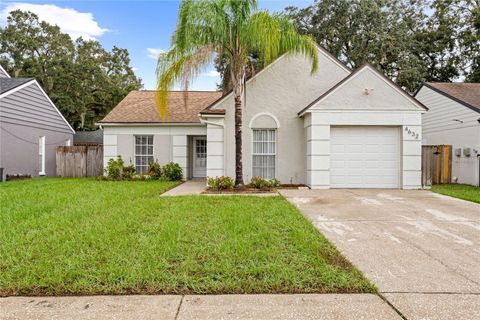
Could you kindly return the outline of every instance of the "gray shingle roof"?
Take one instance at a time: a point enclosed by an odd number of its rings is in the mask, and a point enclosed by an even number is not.
[[[446,96],[466,106],[475,111],[480,112],[480,83],[431,83],[425,83],[425,87],[426,86],[438,92],[442,93]]]
[[[34,79],[32,78],[0,78],[0,94],[2,94],[11,90],[19,86],[32,80]]]
[[[98,129],[94,131],[77,131],[75,132],[73,140],[74,140],[74,144],[103,144],[103,130],[99,129]]]

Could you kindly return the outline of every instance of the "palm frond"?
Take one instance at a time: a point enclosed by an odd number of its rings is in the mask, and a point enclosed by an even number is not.
[[[299,53],[309,57],[312,63],[311,68],[311,73],[317,72],[318,64],[318,53],[316,44],[314,40],[311,36],[303,35],[298,34],[293,24],[288,17],[282,14],[271,15],[266,11],[259,11],[251,16],[241,35],[244,42],[249,44],[250,48],[257,48],[266,66],[281,55],[287,53],[291,54],[295,53]]]
[[[186,106],[187,94],[190,81],[196,78],[212,62],[215,51],[215,46],[211,45],[207,45],[191,53],[187,54],[180,54],[175,46],[165,54],[160,56],[157,65],[157,70],[156,70],[158,81],[157,86],[156,100],[161,119],[167,118],[169,114],[168,107],[168,92],[175,83],[181,83],[185,91],[185,104]]]

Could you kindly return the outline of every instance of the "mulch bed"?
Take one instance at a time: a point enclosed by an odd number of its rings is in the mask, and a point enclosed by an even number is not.
[[[297,189],[303,187],[307,187],[306,185],[300,184],[283,184],[278,187],[270,189],[259,189],[251,187],[247,185],[245,186],[232,189],[215,190],[208,188],[201,194],[270,194],[277,193],[278,190],[283,189]]]
[[[31,175],[19,174],[13,175],[7,174],[6,177],[6,181],[21,180],[30,179],[32,178]]]

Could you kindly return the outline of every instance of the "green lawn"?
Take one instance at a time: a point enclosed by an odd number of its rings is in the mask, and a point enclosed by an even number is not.
[[[450,184],[446,185],[434,185],[431,190],[438,193],[458,198],[471,201],[473,202],[480,203],[480,187],[473,186],[469,185],[455,184]]]
[[[30,181],[0,183],[1,210],[0,216],[0,296],[16,295],[107,294],[199,293],[240,293],[375,292],[375,288],[291,205],[281,197],[213,196],[158,197],[160,193],[176,185],[170,182],[110,182],[87,179],[37,179]]]

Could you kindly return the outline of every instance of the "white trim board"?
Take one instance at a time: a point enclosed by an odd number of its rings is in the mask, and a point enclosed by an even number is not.
[[[0,65],[0,70],[9,78],[11,78],[10,74]]]
[[[58,114],[67,125],[70,130],[71,130],[72,134],[75,134],[75,131],[59,110],[46,93],[40,85],[35,79],[33,79],[29,81],[6,92],[0,95],[0,98],[3,98],[7,96],[23,89],[30,85],[35,84],[46,98],[51,105]]]
[[[349,74],[353,71],[344,65],[338,60],[333,57],[327,50],[322,47],[318,45],[317,46],[317,47],[320,53],[322,53],[325,57],[333,62],[345,71],[349,73]],[[252,81],[258,77],[262,74],[267,70],[284,58],[292,55],[294,53],[285,53],[272,62],[264,68],[257,73],[252,77],[246,81],[245,86]],[[210,109],[215,109],[219,103],[220,103],[232,95],[233,95],[233,91],[231,91],[231,92],[222,97],[207,108]]]

